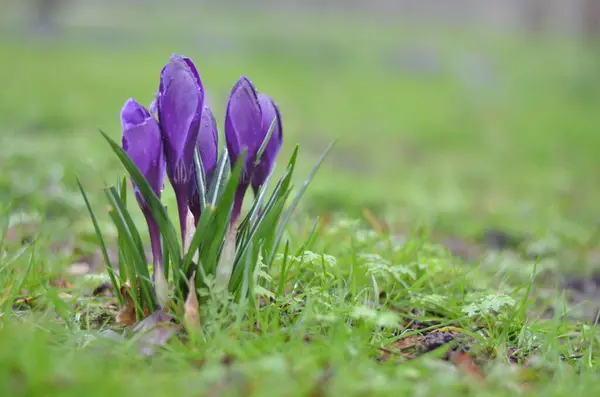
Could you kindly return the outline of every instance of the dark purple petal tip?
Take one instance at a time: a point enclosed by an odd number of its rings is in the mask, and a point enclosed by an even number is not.
[[[139,125],[145,122],[150,117],[150,113],[140,104],[134,99],[130,97],[125,103],[121,111],[121,124],[124,131]]]
[[[261,135],[261,112],[256,89],[247,77],[243,76],[236,82],[231,92],[227,108],[225,124],[225,134],[228,151],[232,165],[234,165],[242,150],[246,148],[248,152],[245,167],[245,174],[251,172],[251,165],[262,142]]]

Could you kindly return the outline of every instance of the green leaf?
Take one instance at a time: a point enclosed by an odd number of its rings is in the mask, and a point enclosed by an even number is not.
[[[211,221],[215,211],[213,207],[205,207],[201,215],[197,225],[189,247],[187,252],[184,258],[183,264],[183,268],[186,274],[190,274],[190,265],[192,261],[194,255],[198,250],[200,246],[204,241],[204,237],[208,231],[208,227]]]
[[[162,239],[162,246],[163,266],[164,276],[167,281],[168,279],[170,267],[170,256],[169,247],[165,239]]]
[[[139,279],[142,298],[146,303],[149,311],[153,312],[156,304],[152,290],[152,285],[145,256],[140,253],[140,247],[143,253],[143,246],[138,246],[142,243],[139,239],[139,234],[133,223],[129,214],[124,207],[122,202],[115,188],[113,187],[104,190],[113,208],[113,219],[117,227],[122,234],[128,248],[128,252],[131,256],[134,262],[136,275]],[[135,289],[136,278],[130,279],[133,289]]]
[[[8,234],[9,221],[9,217],[7,216],[5,217],[0,218],[3,219],[1,228],[0,243],[0,256],[4,251],[4,246],[6,242],[6,238]]]
[[[123,275],[128,275],[129,273],[127,270],[128,256],[126,252],[127,250],[123,237],[119,231],[118,232],[117,238],[118,244],[118,261],[119,273]],[[118,181],[117,186],[120,186],[120,196],[126,206],[127,194],[127,178],[123,177],[122,181]]]
[[[224,240],[228,228],[231,211],[236,192],[243,169],[244,159],[247,152],[243,151],[237,164],[230,176],[223,192],[218,197],[217,202],[213,205],[204,208],[193,236],[187,253],[184,259],[183,265],[186,270],[186,274],[191,276],[192,270],[189,266],[191,263],[194,255],[198,250],[198,268],[203,267],[197,271],[196,284],[199,288],[203,286],[203,277],[198,277],[198,275],[214,275],[216,270],[219,257],[219,251]],[[182,290],[185,287],[181,285]]]
[[[258,229],[271,210],[274,206],[276,201],[280,199],[283,193],[284,195],[285,193],[282,188],[286,185],[286,181],[291,178],[290,170],[288,169],[282,178],[281,178],[273,192],[262,213],[251,228],[249,234],[241,245],[237,255],[237,260],[239,260],[244,253],[248,245],[258,230]]]
[[[282,297],[284,292],[285,284],[287,276],[287,265],[289,249],[289,240],[287,240],[286,243],[284,250],[279,279],[277,291],[277,296]]]
[[[181,265],[182,245],[180,245],[175,227],[171,221],[165,208],[135,164],[134,164],[125,151],[104,132],[100,131],[128,172],[131,178],[148,204],[152,214],[158,225],[159,230],[168,247],[169,254],[173,269],[173,278],[175,285],[179,285],[179,278],[183,275]],[[186,297],[177,297],[183,301]]]
[[[229,158],[227,148],[224,148],[221,153],[208,193],[208,197],[210,198],[210,202],[211,206],[215,207],[218,199],[220,196],[224,187],[224,185],[227,179],[229,168]]]
[[[218,263],[220,249],[223,243],[225,235],[229,228],[230,218],[232,207],[234,202],[235,196],[242,174],[245,160],[247,153],[245,148],[236,161],[236,165],[232,171],[228,181],[215,209],[214,220],[213,238],[206,250],[206,255],[199,255],[205,266],[206,274],[214,274]]]
[[[125,236],[120,230],[121,220],[116,211],[113,209],[109,211],[109,215],[113,221],[119,232],[123,237],[119,249],[124,261],[124,273],[122,273],[122,277],[130,280],[135,285],[134,279],[135,281],[137,278],[136,267],[133,259],[128,259],[133,256],[129,254],[130,249],[129,242],[125,237]],[[136,316],[138,320],[142,320],[143,306],[143,299],[134,288],[134,286],[128,286],[124,283],[120,286],[124,286],[132,299],[136,308]]]
[[[268,131],[259,148],[254,164],[257,165],[259,164],[262,157],[272,135],[277,119],[278,118],[274,118],[270,125]]]
[[[142,262],[147,264],[147,259],[145,253],[144,246],[141,237],[137,228],[118,192],[115,187],[110,187],[104,190],[113,197],[114,202],[116,203],[119,208],[120,213],[121,212],[132,237],[138,252],[139,256],[142,260]]]
[[[127,205],[127,178],[125,177],[123,177],[120,183],[120,189],[119,194],[122,201],[125,206]]]
[[[200,200],[200,208],[204,209],[207,203],[206,190],[206,178],[205,171],[203,167],[203,164],[201,160],[201,156],[198,149],[194,151],[194,163],[196,170],[197,182],[197,186],[199,194]]]
[[[245,237],[249,231],[249,226],[254,222],[255,222],[261,207],[268,187],[270,176],[260,189],[257,196],[254,201],[252,206],[249,211],[246,215],[241,223],[238,229],[238,240],[244,241]]]
[[[333,141],[320,157],[317,163],[313,168],[309,175],[300,188],[292,202],[284,214],[282,219],[278,227],[277,233],[267,263],[268,269],[272,262],[286,227],[290,219],[292,214],[306,190],[312,180],[326,157],[333,148],[336,142],[337,141]]]
[[[118,300],[120,305],[124,305],[124,300],[120,293],[120,285],[117,281],[113,266],[112,267],[104,239],[98,224],[97,219],[91,207],[90,203],[83,187],[78,177],[76,181],[83,198],[93,224],[95,231],[96,235],[98,239],[101,250],[113,288],[116,291]]]

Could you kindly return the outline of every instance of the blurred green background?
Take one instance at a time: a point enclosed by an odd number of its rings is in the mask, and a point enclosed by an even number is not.
[[[279,104],[284,119],[285,143],[280,163],[286,161],[295,144],[300,143],[302,177],[333,138],[340,141],[309,190],[305,208],[310,214],[347,213],[358,216],[365,207],[394,221],[400,229],[423,220],[448,233],[473,237],[486,228],[501,228],[515,232],[555,236],[580,243],[593,235],[599,217],[600,83],[600,53],[596,39],[600,26],[596,1],[471,1],[467,0],[437,1],[173,1],[3,0],[0,12],[0,202],[47,218],[89,223],[74,181],[78,174],[96,203],[102,203],[102,186],[114,182],[118,162],[98,132],[100,128],[119,139],[119,110],[129,96],[149,105],[158,87],[159,72],[173,52],[192,57],[198,68],[221,126],[230,87],[243,73]]]

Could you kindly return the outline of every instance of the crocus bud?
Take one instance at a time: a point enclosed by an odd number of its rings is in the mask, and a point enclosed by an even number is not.
[[[182,238],[185,239],[186,233],[186,220],[188,208],[189,184],[193,174],[194,166],[193,156],[199,131],[204,100],[204,91],[202,83],[193,62],[188,58],[173,54],[161,73],[157,105],[159,120],[164,140],[165,148],[167,174],[175,192],[178,209]]]
[[[277,108],[267,95],[257,94],[255,87],[246,77],[242,76],[234,86],[230,95],[225,122],[225,137],[231,164],[235,165],[242,150],[246,149],[247,153],[241,180],[236,193],[232,217],[233,224],[239,216],[244,196],[250,183],[256,191],[265,181],[273,167],[275,159],[281,145],[282,136],[281,131],[281,122]],[[275,129],[259,163],[256,163],[258,152],[268,132],[270,124],[276,118]]]
[[[206,179],[206,189],[210,186],[217,163],[218,159],[218,132],[215,118],[209,107],[205,106],[203,109],[196,146],[200,153],[200,156]],[[198,188],[196,168],[193,167],[192,177],[189,183],[189,207],[194,217],[196,227],[202,210],[200,200],[200,195]]]
[[[146,179],[156,195],[160,198],[163,187],[166,166],[161,135],[159,125],[149,111],[133,99],[128,99],[121,111],[121,122],[123,131],[122,144],[124,150]],[[154,260],[154,267],[155,275],[158,266],[162,266],[162,252],[158,227],[156,222],[152,215],[148,204],[134,183],[135,196],[146,219],[148,226]]]
[[[266,146],[258,164],[256,164],[252,176],[251,183],[255,196],[260,188],[264,184],[271,173],[283,142],[283,135],[281,117],[278,108],[272,99],[267,94],[259,93],[258,98],[261,111],[262,120],[261,129],[261,136],[265,139],[269,131],[271,124],[275,122],[271,136]]]

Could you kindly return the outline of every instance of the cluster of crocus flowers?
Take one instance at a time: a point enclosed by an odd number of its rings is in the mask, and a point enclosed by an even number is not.
[[[159,91],[150,111],[133,99],[128,99],[121,112],[123,135],[122,144],[124,149],[146,179],[159,199],[163,189],[165,171],[173,188],[176,198],[182,241],[186,240],[188,211],[192,213],[196,226],[202,210],[199,195],[193,152],[199,152],[208,187],[211,183],[218,159],[218,134],[216,121],[210,108],[205,105],[205,93],[202,82],[194,64],[189,58],[173,54],[160,73]],[[242,177],[237,190],[231,216],[231,224],[235,224],[239,218],[245,193],[250,186],[256,194],[269,177],[282,143],[282,126],[279,110],[271,98],[258,92],[247,77],[241,77],[231,91],[225,121],[225,139],[231,166],[235,165],[242,151],[247,150]],[[146,201],[134,185],[137,200],[147,221],[153,255],[154,275],[162,270],[162,256],[159,230]],[[273,124],[273,129],[268,142],[263,144]],[[265,149],[258,159],[261,147]]]

